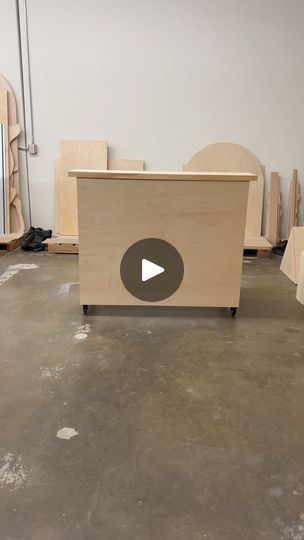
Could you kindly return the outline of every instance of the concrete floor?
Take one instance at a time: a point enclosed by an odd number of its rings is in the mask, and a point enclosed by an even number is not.
[[[295,287],[279,270],[280,259],[254,260],[244,266],[242,300],[238,318],[232,321],[225,310],[154,311],[94,309],[85,319],[78,304],[78,258],[72,255],[27,254],[17,251],[0,258],[1,337],[0,354],[0,540],[281,540],[304,540],[304,308],[295,301]],[[79,433],[67,441],[56,434],[64,427],[72,428]],[[31,269],[21,269],[13,275],[5,273],[10,265],[38,265]]]

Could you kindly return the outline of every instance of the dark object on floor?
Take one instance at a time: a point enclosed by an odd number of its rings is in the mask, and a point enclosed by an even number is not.
[[[27,236],[22,244],[21,248],[26,251],[32,251],[36,252],[45,250],[47,246],[41,243],[48,238],[51,238],[52,234],[52,230],[44,230],[40,227],[36,228],[35,227],[31,227],[28,232]]]
[[[283,256],[287,245],[288,240],[284,240],[279,243],[274,247],[273,248],[272,253],[278,255]]]

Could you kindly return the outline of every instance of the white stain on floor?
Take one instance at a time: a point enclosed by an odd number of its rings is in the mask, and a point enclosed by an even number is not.
[[[29,270],[39,268],[39,266],[35,264],[19,264],[17,265],[10,265],[5,272],[3,272],[0,276],[0,286],[1,286],[7,281],[22,270]]]
[[[64,427],[57,432],[57,437],[61,439],[68,440],[77,435],[78,435],[78,433],[74,428]]]
[[[57,293],[60,296],[68,296],[72,287],[72,286],[79,285],[79,282],[66,282],[68,283],[63,283],[59,285]]]
[[[87,338],[89,333],[91,333],[92,332],[91,325],[89,323],[78,325],[75,331],[74,338],[78,340],[83,340]]]
[[[88,323],[84,324],[82,324],[78,326],[77,327],[77,331],[79,332],[83,332],[88,333],[92,332],[91,325]]]
[[[40,368],[41,370],[41,379],[47,379],[52,378],[59,379],[64,369],[63,367],[56,366],[52,368]]]
[[[21,455],[15,455],[11,453],[7,453],[1,461],[2,463],[0,467],[0,488],[8,487],[11,491],[16,490],[23,488],[26,482],[28,476],[22,463],[22,459]]]
[[[74,338],[80,340],[86,339],[88,336],[88,334],[82,333],[78,333],[74,335]]]
[[[283,532],[283,536],[280,536],[281,540],[304,540],[304,526],[302,525],[295,525],[297,526],[289,527],[285,528]]]

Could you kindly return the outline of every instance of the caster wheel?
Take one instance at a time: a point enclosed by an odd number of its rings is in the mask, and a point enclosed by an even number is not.
[[[230,307],[230,311],[232,318],[235,318],[237,312],[237,308],[236,307],[232,307],[231,309]]]
[[[86,305],[83,305],[83,311],[84,315],[87,315],[88,311],[88,307],[90,306]]]

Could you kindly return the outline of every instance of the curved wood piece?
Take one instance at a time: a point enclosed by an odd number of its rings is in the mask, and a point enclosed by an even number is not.
[[[12,142],[19,136],[20,132],[20,127],[17,123],[16,125],[8,127],[9,152],[9,177],[11,177],[12,173],[17,171],[18,169],[18,145],[16,148],[16,145],[12,145]]]
[[[16,189],[14,187],[10,186],[9,201],[11,205],[14,200],[17,194]]]
[[[10,221],[9,226],[10,233],[21,233],[25,230],[20,197],[20,189],[18,155],[18,137],[20,133],[20,127],[17,123],[17,109],[15,96],[12,88],[7,80],[0,74],[0,92],[7,92],[7,129],[9,145],[8,154],[8,161],[9,167],[8,174],[9,178],[8,180],[9,188],[8,201],[10,201],[9,212],[9,217]]]
[[[22,210],[21,201],[18,195],[17,195],[13,198],[12,202],[11,209],[14,208],[16,212],[18,219],[18,223],[19,223],[18,228],[19,229],[13,232],[23,233],[25,230],[25,225],[22,213]]]
[[[246,228],[245,236],[252,236],[259,237],[261,232],[264,186],[264,175],[262,167],[259,161],[249,150],[242,146],[234,143],[224,142],[210,144],[198,151],[183,168],[184,171],[204,171],[249,172],[258,175],[258,182],[250,182],[247,211]]]
[[[11,144],[14,139],[19,136],[21,130],[19,124],[14,124],[16,125],[9,125],[9,143]]]
[[[11,231],[15,233],[23,233],[25,230],[25,226],[23,217],[22,212],[22,208],[20,198],[15,185],[19,185],[19,171],[14,172],[10,180],[10,211]],[[18,202],[18,198],[20,202],[20,206]],[[16,199],[16,206],[14,203]]]

